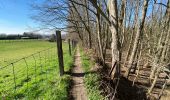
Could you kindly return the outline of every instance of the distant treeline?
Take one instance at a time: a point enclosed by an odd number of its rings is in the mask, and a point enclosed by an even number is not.
[[[25,32],[22,34],[8,34],[10,35],[4,34],[0,34],[0,40],[8,40],[21,39],[41,39],[44,37],[40,34],[30,33]]]

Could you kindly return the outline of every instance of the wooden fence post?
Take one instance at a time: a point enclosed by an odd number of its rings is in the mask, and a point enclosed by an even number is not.
[[[72,48],[74,51],[75,47],[75,42],[76,41],[72,40]]]
[[[61,35],[61,31],[56,31],[56,38],[57,40],[56,39],[57,43],[58,59],[59,63],[60,76],[62,76],[64,73],[64,67],[63,56],[62,43]]]
[[[74,44],[72,39],[71,43],[72,47],[72,50],[74,50],[74,45],[73,47]]]
[[[71,52],[71,46],[70,39],[68,39],[69,48],[69,52],[70,56],[72,55]]]

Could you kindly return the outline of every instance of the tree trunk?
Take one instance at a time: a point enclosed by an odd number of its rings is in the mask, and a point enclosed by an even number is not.
[[[96,9],[97,11],[97,21],[96,19],[97,23],[97,33],[98,43],[100,56],[103,63],[104,63],[103,51],[102,47],[101,36],[101,28],[100,17],[100,13],[98,9]],[[97,4],[97,1],[95,0],[96,2]]]
[[[144,0],[144,6],[142,12],[142,20],[139,25],[138,28],[134,43],[132,52],[130,57],[128,69],[125,74],[125,75],[127,78],[131,70],[132,66],[136,53],[140,39],[142,35],[142,32],[144,25],[146,15],[148,4],[148,0]]]
[[[149,90],[148,91],[149,96],[150,95],[155,85],[159,75],[159,70],[156,71],[158,72],[156,72],[154,80]]]
[[[140,68],[141,68],[140,65],[140,61],[142,53],[143,44],[142,41],[139,49],[139,55],[137,59],[137,67],[136,65],[137,69],[137,73],[133,81],[132,87],[133,86],[134,86],[135,81],[137,81],[139,76]]]
[[[127,65],[126,64],[129,58],[131,49],[132,49],[132,45],[135,31],[137,23],[138,14],[139,8],[139,1],[137,1],[136,9],[134,23],[133,24],[132,31],[131,29],[132,33],[130,37],[130,41],[126,55],[125,60],[123,66],[123,67],[127,67]],[[130,21],[130,16],[129,19]],[[129,25],[129,24],[128,23],[128,25]]]
[[[121,31],[120,31],[122,35],[121,44],[121,48],[123,46],[125,39],[125,31],[126,19],[125,20],[126,16],[126,0],[122,0],[121,11],[121,16],[120,23]]]
[[[110,24],[110,30],[112,34],[112,41],[111,45],[112,53],[112,65],[113,67],[116,62],[118,62],[119,64],[120,58],[120,49],[119,45],[120,46],[118,34],[118,19],[117,4],[117,0],[109,0],[109,10],[110,18],[109,16]],[[120,74],[120,67],[118,63],[113,70],[112,75],[112,77],[114,77]]]
[[[87,24],[84,22],[82,17],[78,11],[78,10],[74,3],[72,2],[71,1],[72,6],[77,14],[78,14],[78,16],[80,19],[85,28],[88,33],[88,44],[89,42],[88,46],[91,50],[92,47],[91,38],[91,32]]]

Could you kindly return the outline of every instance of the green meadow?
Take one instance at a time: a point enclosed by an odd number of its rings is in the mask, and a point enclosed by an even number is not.
[[[0,66],[5,65],[12,62],[13,61],[14,61],[18,59],[22,59],[20,58],[28,56],[36,52],[52,47],[55,47],[56,45],[57,44],[53,42],[41,41],[34,40],[16,41],[18,40],[14,41],[14,40],[4,42],[4,40],[0,40]]]
[[[68,99],[68,90],[70,81],[70,77],[69,75],[65,75],[61,77],[59,75],[58,59],[57,56],[56,43],[52,43],[45,41],[14,41],[12,42],[1,42],[0,45],[0,95],[0,99],[10,100],[13,99],[23,99],[36,100],[34,99],[41,100],[63,100]],[[63,43],[64,69],[68,72],[73,64],[73,57],[69,55],[68,51],[68,47],[67,43]],[[16,63],[11,63],[14,62]]]

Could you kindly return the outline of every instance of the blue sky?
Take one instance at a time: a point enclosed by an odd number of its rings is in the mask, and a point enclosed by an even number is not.
[[[15,34],[21,34],[26,31],[29,31],[29,26],[33,27],[36,26],[36,25],[32,19],[30,18],[33,13],[31,9],[31,6],[30,5],[33,0],[0,0],[0,33]]]
[[[30,27],[33,28],[33,27],[37,27],[38,25],[30,18],[31,16],[32,15],[36,13],[36,12],[33,11],[30,5],[31,4],[33,4],[33,2],[40,3],[41,3],[45,0],[0,0],[0,33],[13,34],[22,34],[24,32],[30,31]],[[152,9],[150,6],[148,9],[148,13],[150,13]],[[167,4],[165,3],[169,0],[162,0],[164,4]],[[157,1],[160,2],[160,0]]]

